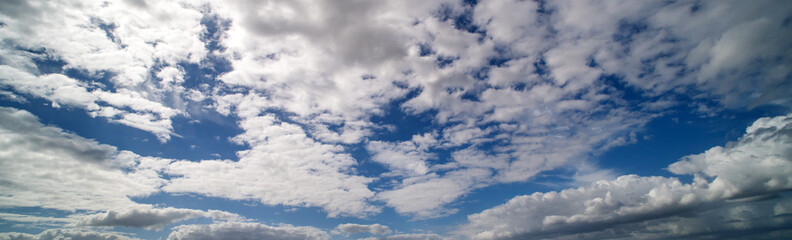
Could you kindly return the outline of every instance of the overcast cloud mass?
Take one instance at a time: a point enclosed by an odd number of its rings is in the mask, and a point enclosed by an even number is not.
[[[792,35],[792,1],[607,1],[477,0],[329,1],[90,0],[0,0],[0,239],[638,239],[779,239],[792,234]]]

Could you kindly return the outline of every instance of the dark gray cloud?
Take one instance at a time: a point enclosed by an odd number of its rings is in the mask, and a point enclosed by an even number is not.
[[[203,217],[228,220],[231,219],[240,218],[237,215],[215,210],[205,211],[190,209],[166,208],[137,208],[121,211],[110,211],[94,215],[83,217],[79,224],[86,226],[117,226],[141,228],[161,230],[165,226],[181,221],[189,219]]]

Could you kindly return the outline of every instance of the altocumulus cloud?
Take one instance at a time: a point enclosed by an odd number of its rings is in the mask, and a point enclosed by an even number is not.
[[[648,237],[663,238],[718,234],[743,231],[750,232],[755,228],[782,229],[789,224],[792,219],[788,214],[791,201],[788,197],[778,197],[778,193],[792,188],[792,115],[770,118],[761,118],[748,128],[740,140],[723,147],[715,147],[700,154],[687,156],[668,167],[670,171],[677,174],[691,174],[695,176],[692,183],[684,183],[676,178],[662,177],[642,177],[634,175],[622,176],[612,181],[599,181],[589,186],[564,190],[559,192],[536,193],[513,198],[503,205],[469,216],[470,223],[462,227],[461,232],[480,239],[508,239],[568,237],[575,234],[608,230],[587,237],[609,238],[620,237]],[[763,200],[772,197],[779,198],[753,205],[734,202]],[[716,219],[712,222],[697,218]],[[655,224],[640,224],[648,221]]]
[[[783,193],[790,188],[789,116],[758,119],[737,142],[685,157],[667,168],[679,177],[628,175],[610,178],[618,169],[600,169],[593,158],[620,146],[639,143],[652,122],[670,115],[694,117],[696,126],[748,112],[777,115],[787,113],[792,106],[791,1],[538,1],[492,0],[317,1],[313,0],[231,1],[188,0],[132,1],[29,0],[0,2],[0,104],[15,108],[0,108],[0,208],[8,209],[39,208],[73,213],[65,217],[48,217],[26,212],[0,212],[3,221],[85,227],[131,227],[157,231],[190,219],[211,218],[213,223],[175,226],[172,238],[216,238],[224,235],[257,238],[331,238],[325,231],[367,232],[380,239],[443,239],[442,235],[396,228],[397,224],[339,225],[334,230],[253,223],[232,213],[202,209],[186,209],[136,202],[159,194],[204,200],[208,197],[263,203],[264,207],[318,207],[326,217],[391,218],[390,212],[415,220],[458,216],[471,194],[495,185],[511,186],[532,181],[551,171],[573,175],[580,185],[561,191],[519,196],[502,205],[470,216],[457,237],[504,238],[653,238],[747,236],[764,231],[771,237],[789,223],[789,202]],[[238,145],[235,158],[170,159],[140,155],[127,149],[153,146],[121,138],[116,147],[69,132],[79,128],[45,113],[35,117],[33,113],[77,111],[110,123],[141,130],[158,140],[160,149],[175,149],[205,135],[189,133],[191,127],[212,133],[210,121],[229,128],[215,140]],[[79,234],[68,230],[48,230],[38,235],[15,234],[38,239]]]

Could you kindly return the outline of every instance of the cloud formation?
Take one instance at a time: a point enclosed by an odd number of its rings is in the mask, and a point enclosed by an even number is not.
[[[328,234],[316,228],[310,227],[296,227],[287,225],[283,226],[272,226],[256,223],[229,222],[227,223],[218,223],[207,225],[183,225],[175,227],[168,237],[168,239],[173,240],[189,239],[200,240],[227,239],[250,239],[295,240],[325,240],[330,238]]]
[[[129,197],[136,196],[145,196],[157,192],[162,181],[152,170],[131,168],[128,172],[121,169],[126,164],[115,158],[117,151],[115,147],[98,143],[64,131],[58,128],[44,125],[39,122],[38,118],[27,111],[2,107],[0,111],[0,140],[4,143],[0,147],[0,178],[4,183],[0,187],[4,193],[0,198],[2,207],[42,207],[70,211],[79,210],[103,210],[142,205],[132,201]]]
[[[777,193],[792,189],[792,121],[792,115],[762,118],[754,122],[738,142],[731,143],[725,147],[715,147],[700,154],[687,156],[668,167],[670,171],[677,174],[695,175],[692,183],[684,183],[676,178],[662,177],[642,177],[634,175],[626,175],[612,181],[598,181],[589,186],[569,189],[558,192],[537,193],[515,197],[504,204],[468,217],[470,222],[459,230],[479,239],[517,239],[530,237],[543,238],[558,237],[607,229],[623,229],[625,224],[638,226],[629,230],[633,237],[647,235],[662,238],[695,234],[713,234],[719,231],[749,230],[759,227],[775,228],[786,224],[792,219],[784,215],[790,200],[786,197],[754,205],[733,203],[733,201],[752,201],[770,197],[778,197]],[[695,227],[682,227],[686,223],[707,224],[695,217],[676,217],[701,213],[705,218],[723,216],[727,219],[746,222],[750,228],[730,223],[711,232]],[[656,227],[640,223],[651,221],[663,223]],[[741,215],[735,215],[744,209],[746,219],[740,219]],[[765,223],[758,219],[774,219]]]
[[[98,232],[89,230],[67,229],[50,229],[36,235],[23,233],[0,233],[0,239],[7,240],[47,240],[68,239],[72,239],[76,240],[80,239],[91,240],[139,240],[139,238],[133,238],[115,233],[105,232]]]
[[[87,226],[118,226],[138,228],[143,228],[157,230],[161,230],[166,226],[171,224],[189,219],[203,217],[219,220],[241,220],[240,216],[226,212],[214,210],[205,211],[190,209],[182,209],[167,207],[169,208],[151,208],[129,209],[122,211],[115,211],[113,210],[102,213],[81,217],[78,225]]]
[[[341,224],[336,227],[332,232],[334,234],[343,234],[368,233],[378,235],[390,234],[391,232],[390,228],[386,226],[379,224],[374,224],[366,225],[358,224],[349,223],[345,224]]]
[[[318,142],[308,137],[302,128],[297,125],[280,121],[273,114],[241,120],[240,125],[246,132],[233,138],[235,142],[248,145],[251,149],[239,152],[240,161],[216,160],[206,160],[198,162],[184,161],[173,161],[164,172],[172,176],[170,181],[161,188],[167,192],[191,192],[232,199],[253,199],[269,205],[304,206],[313,206],[322,207],[330,216],[347,215],[362,216],[378,212],[380,210],[366,201],[375,194],[366,187],[371,180],[365,177],[349,174],[350,168],[356,164],[355,160],[345,153],[342,146]]]
[[[552,170],[568,171],[582,187],[518,197],[508,203],[473,216],[464,233],[484,238],[637,236],[591,230],[598,227],[627,230],[650,237],[709,235],[687,227],[725,219],[719,231],[743,231],[732,221],[770,230],[787,221],[785,198],[751,203],[790,189],[788,118],[759,119],[738,142],[684,158],[668,167],[670,173],[694,177],[692,184],[672,177],[613,176],[609,169],[598,169],[591,160],[616,147],[639,142],[648,123],[661,116],[688,111],[707,120],[770,105],[782,113],[792,109],[792,30],[790,1],[607,1],[428,0],[374,1],[242,0],[219,3],[203,0],[128,1],[33,0],[0,2],[0,97],[4,104],[46,111],[79,110],[93,117],[152,133],[165,148],[180,146],[184,123],[215,121],[237,124],[229,141],[244,148],[229,159],[184,160],[146,157],[70,133],[67,126],[47,126],[27,111],[0,107],[0,208],[36,207],[78,212],[82,225],[160,229],[184,220],[196,218],[229,219],[225,212],[157,207],[133,201],[156,193],[198,195],[237,200],[253,200],[269,206],[319,207],[330,217],[373,217],[387,208],[415,220],[447,216],[458,212],[458,203],[475,190],[498,184],[524,183]],[[202,226],[224,234],[239,229],[256,236],[308,236],[261,224],[229,222]],[[178,230],[178,236],[220,236],[190,224]],[[440,238],[435,234],[396,235],[384,239]],[[349,225],[344,229],[383,232],[380,227]],[[21,222],[37,219],[31,215],[0,215]],[[540,220],[519,218],[524,214],[544,217]],[[678,216],[684,213],[699,213],[701,218]],[[728,209],[743,209],[743,218]]]
[[[437,234],[428,233],[414,233],[412,234],[401,234],[393,235],[382,237],[376,237],[364,238],[364,240],[441,240],[448,239]]]

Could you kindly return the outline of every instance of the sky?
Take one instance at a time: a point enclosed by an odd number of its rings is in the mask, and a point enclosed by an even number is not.
[[[196,0],[1,0],[0,5],[0,239],[362,239],[373,240],[458,239],[779,239],[792,234],[792,85],[792,1],[658,1],[406,0],[390,1],[244,0],[222,1]]]

